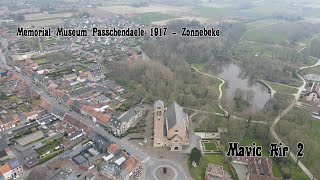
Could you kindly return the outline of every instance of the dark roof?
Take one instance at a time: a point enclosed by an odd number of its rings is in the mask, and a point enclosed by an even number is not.
[[[88,139],[89,137],[92,141],[93,140],[100,150],[105,151],[106,151],[108,147],[112,144],[114,143],[110,140],[104,137],[100,134],[94,131],[90,131],[88,134]]]
[[[1,150],[3,151],[0,151],[0,158],[6,157],[8,155],[5,150]]]
[[[65,103],[69,100],[69,96],[65,94],[62,98],[62,99]]]
[[[9,160],[8,164],[11,168],[12,169],[19,167],[21,164],[19,160],[15,158],[14,158],[10,160]]]
[[[112,118],[110,119],[108,125],[111,126],[116,127],[114,128],[120,129],[122,123],[123,122],[114,117],[110,117]]]
[[[140,105],[137,105],[131,108],[123,115],[118,119],[123,122],[128,122],[130,119],[131,118],[135,116],[139,113],[144,110],[144,107]]]
[[[4,140],[6,139],[0,138],[0,151],[2,151],[8,147],[7,142]]]
[[[53,107],[50,111],[54,116],[62,118],[62,116],[63,118],[66,113],[65,111],[61,110],[56,107]]]
[[[182,109],[182,108],[178,103],[174,101],[168,108],[166,112],[166,116],[168,124],[168,129],[170,129],[174,126],[176,125],[180,127],[181,128],[185,129],[186,125],[187,116]]]

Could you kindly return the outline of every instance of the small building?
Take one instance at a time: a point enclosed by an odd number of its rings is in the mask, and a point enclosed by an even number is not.
[[[231,180],[231,176],[229,175],[227,171],[223,170],[223,168],[224,167],[213,164],[209,163],[207,168],[206,169],[205,176],[205,180]]]
[[[0,166],[0,171],[5,180],[13,178],[12,177],[12,171],[9,165],[7,164],[3,164],[5,165]]]
[[[12,177],[15,177],[19,175],[23,174],[24,170],[23,172],[23,168],[22,165],[18,159],[14,158],[10,160],[9,160],[8,164],[10,167],[12,171]]]
[[[312,102],[316,104],[320,104],[320,84],[318,81],[317,83],[313,83],[310,89],[306,94],[305,92],[305,98],[308,102]]]

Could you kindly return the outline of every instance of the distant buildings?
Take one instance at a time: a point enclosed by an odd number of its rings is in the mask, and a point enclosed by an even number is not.
[[[154,103],[154,147],[164,147],[164,146],[168,147],[173,151],[178,151],[182,150],[183,146],[189,145],[189,136],[188,138],[189,124],[188,115],[184,112],[181,106],[174,101],[167,109],[165,109],[164,102],[159,100]]]

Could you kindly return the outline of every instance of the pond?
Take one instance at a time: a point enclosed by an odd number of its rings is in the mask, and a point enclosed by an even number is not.
[[[247,101],[256,108],[259,109],[263,109],[263,108],[270,98],[270,94],[267,88],[263,84],[256,82],[252,82],[246,77],[244,72],[235,64],[222,64],[224,65],[212,66],[208,68],[208,73],[210,74],[214,74],[219,77],[223,79],[227,82],[227,87],[226,94],[227,98],[231,98],[232,100],[235,96],[239,97],[240,95],[243,99]]]

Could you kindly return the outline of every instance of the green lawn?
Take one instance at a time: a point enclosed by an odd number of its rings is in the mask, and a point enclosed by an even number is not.
[[[52,138],[43,142],[45,145],[37,149],[35,149],[37,153],[39,153],[41,155],[49,151],[57,151],[54,149],[58,146],[59,146],[63,139],[63,137],[58,137],[60,138]]]
[[[192,166],[189,160],[188,166],[189,168],[189,172],[193,179],[196,180],[204,180],[205,174],[206,169],[209,163],[212,163],[218,165],[223,166],[224,170],[228,171],[229,175],[233,176],[232,175],[231,171],[227,163],[225,163],[225,157],[222,155],[224,154],[207,154],[203,156],[202,157],[199,166],[195,167]],[[188,157],[189,159],[189,156]]]
[[[270,24],[284,22],[283,20],[277,19],[261,19],[263,20],[258,20],[247,23],[246,25],[251,28],[255,28],[263,26]]]
[[[219,150],[218,149],[216,142],[203,142],[204,146],[207,151],[211,151],[211,150],[215,151]]]
[[[35,62],[39,65],[46,64],[50,62],[49,60],[45,59],[38,59],[40,60],[35,60]]]
[[[297,143],[302,142],[305,146],[303,151],[305,156],[300,159],[304,164],[314,175],[318,175],[317,178],[320,178],[320,161],[318,161],[320,158],[320,122],[312,117],[310,111],[295,107],[282,118],[277,125],[275,130],[282,139],[282,141],[288,145],[293,153],[296,153],[297,149]]]
[[[298,89],[293,87],[288,86],[278,83],[268,81],[264,81],[268,84],[276,91],[279,93],[283,93],[294,94],[298,92]]]
[[[19,99],[18,98],[18,97],[14,95],[15,96],[10,96],[9,99],[11,102],[16,103],[17,103]]]
[[[204,64],[191,64],[191,66],[197,69],[198,69],[198,70],[203,72],[206,65]]]
[[[153,22],[159,21],[173,19],[178,17],[166,14],[150,12],[149,12],[147,13],[138,14],[134,19],[137,23],[148,24],[152,23]]]
[[[29,112],[30,111],[28,107],[26,105],[23,105],[19,106],[19,109],[23,112]]]
[[[212,18],[222,16],[226,16],[231,15],[234,11],[235,9],[231,7],[211,7],[199,5],[193,8],[193,12],[194,12],[199,15],[198,16],[206,18]]]
[[[301,70],[301,74],[303,75],[310,74],[316,74],[320,75],[320,66],[315,66],[317,67],[308,68]]]

